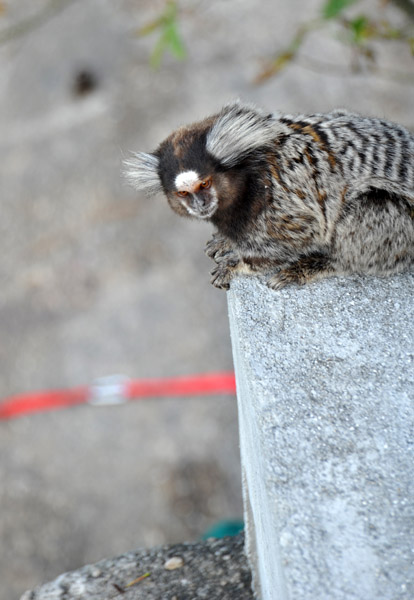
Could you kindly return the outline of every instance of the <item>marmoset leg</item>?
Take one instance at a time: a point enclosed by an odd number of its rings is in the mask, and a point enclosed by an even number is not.
[[[248,266],[237,258],[235,259],[228,258],[219,262],[218,261],[216,268],[211,271],[211,282],[215,287],[226,290],[229,289],[231,279],[238,273],[250,273],[251,271]]]
[[[212,259],[217,263],[221,262],[227,258],[231,256],[232,260],[236,260],[237,256],[229,240],[219,233],[217,231],[207,243],[205,247],[205,253],[208,257]]]
[[[217,266],[211,273],[212,277],[211,282],[215,287],[223,289],[229,289],[230,280],[242,265],[242,263],[238,255],[231,245],[228,239],[219,233],[215,233],[212,238],[207,244],[205,248],[206,255],[216,262]]]
[[[301,285],[330,276],[335,275],[335,269],[329,256],[315,253],[311,255],[302,257],[298,261],[270,276],[267,281],[267,285],[272,289],[279,290],[291,283],[295,283]]]

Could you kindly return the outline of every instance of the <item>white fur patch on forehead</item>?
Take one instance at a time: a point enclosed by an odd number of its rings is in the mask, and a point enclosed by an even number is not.
[[[177,175],[175,179],[175,185],[177,190],[190,192],[194,190],[194,189],[200,181],[200,178],[197,172],[191,170],[182,172]]]

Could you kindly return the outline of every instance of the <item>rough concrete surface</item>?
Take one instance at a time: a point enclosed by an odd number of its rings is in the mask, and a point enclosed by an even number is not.
[[[366,600],[411,600],[414,596],[414,454],[413,450],[414,430],[414,326],[412,318],[412,299],[414,295],[414,273],[387,278],[334,278],[301,288],[291,286],[281,291],[276,297],[264,284],[255,279],[241,278],[234,282],[229,293],[230,318],[238,387],[241,451],[246,509],[247,547],[253,570],[255,589],[263,600],[333,600]]]
[[[158,71],[149,69],[149,57],[157,37],[138,38],[135,31],[158,15],[165,5],[164,0],[73,0],[46,21],[0,45],[1,206],[0,223],[0,398],[26,391],[87,384],[99,377],[120,372],[132,377],[184,374],[233,368],[225,295],[209,286],[209,263],[202,250],[210,229],[175,216],[161,197],[150,202],[126,187],[120,178],[121,160],[130,149],[151,150],[176,126],[213,112],[226,101],[238,96],[271,109],[291,111],[326,110],[339,105],[397,120],[413,128],[414,87],[384,78],[335,71],[335,64],[346,65],[350,54],[330,33],[311,35],[302,54],[334,62],[328,73],[295,65],[261,88],[251,83],[264,58],[290,41],[300,20],[317,15],[321,0],[230,0],[183,1],[180,20],[182,34],[189,55],[182,63],[167,55]],[[0,599],[9,600],[62,572],[142,546],[194,540],[216,520],[242,514],[240,486],[237,417],[234,397],[157,400],[101,409],[85,407],[0,423]],[[1,3],[0,31],[42,10],[49,0],[9,0]],[[413,70],[410,52],[393,42],[380,50],[379,63],[385,67]],[[91,72],[97,85],[79,96],[79,71]]]
[[[139,550],[93,564],[73,572],[63,574],[53,581],[23,595],[21,600],[103,600],[127,598],[131,600],[253,600],[250,572],[244,553],[244,536],[239,536],[190,544],[180,544]]]

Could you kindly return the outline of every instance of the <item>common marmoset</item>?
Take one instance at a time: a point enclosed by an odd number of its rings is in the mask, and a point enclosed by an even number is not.
[[[206,245],[206,254],[216,262],[211,281],[216,287],[228,289],[232,276],[240,272],[266,273],[269,287],[279,290],[289,282],[304,283],[328,276],[351,273],[385,275],[406,270],[414,265],[414,136],[402,126],[376,118],[369,118],[339,110],[324,114],[299,115],[271,114],[241,103],[232,103],[213,116],[173,132],[152,154],[136,153],[127,163],[127,177],[134,186],[150,195],[163,191],[172,209],[180,215],[212,222],[217,231]]]

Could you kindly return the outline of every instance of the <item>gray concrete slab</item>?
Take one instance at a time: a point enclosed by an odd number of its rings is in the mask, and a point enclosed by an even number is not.
[[[255,589],[262,600],[310,600],[341,600],[374,598],[378,600],[410,600],[414,595],[413,539],[414,535],[414,462],[413,443],[414,421],[413,398],[414,325],[411,317],[414,288],[414,274],[406,274],[388,278],[334,278],[301,288],[292,286],[276,294],[256,279],[238,278],[232,285],[228,297],[238,389],[241,452],[244,481],[248,551],[253,570]]]
[[[76,571],[63,574],[55,580],[25,593],[20,600],[104,600],[122,597],[126,593],[129,600],[191,599],[226,600],[253,600],[250,572],[244,553],[244,537],[240,535],[235,537],[189,544],[179,544],[140,550],[127,553],[109,560],[86,566]]]
[[[98,377],[120,372],[132,377],[169,375],[233,368],[225,296],[208,285],[210,264],[201,251],[210,229],[172,215],[162,198],[149,202],[124,186],[119,175],[122,157],[130,149],[152,149],[172,128],[212,112],[236,95],[272,109],[291,111],[324,110],[340,105],[372,114],[380,114],[412,126],[413,87],[363,75],[320,74],[297,66],[260,88],[251,84],[263,57],[290,40],[300,19],[317,15],[319,0],[304,3],[298,0],[248,0],[185,2],[181,23],[189,59],[181,63],[167,56],[158,72],[147,66],[155,38],[139,39],[134,32],[160,12],[165,1],[76,0],[41,26],[0,47],[1,205],[0,228],[0,398],[30,390],[86,384]],[[85,408],[0,423],[0,599],[18,598],[23,590],[85,564],[141,546],[194,539],[219,518],[241,515],[241,506],[236,405],[234,398],[152,401],[101,410]],[[328,34],[311,38],[305,51],[345,63],[348,52]],[[1,29],[46,6],[46,0],[5,1],[6,12],[0,16]],[[381,52],[383,60],[402,69],[412,69],[412,57],[393,43]],[[77,96],[73,91],[77,73],[87,68],[96,75],[97,87],[90,95]]]

